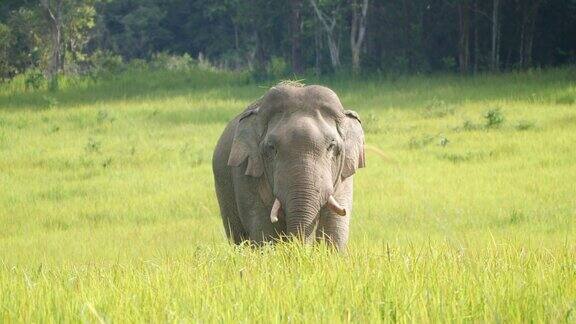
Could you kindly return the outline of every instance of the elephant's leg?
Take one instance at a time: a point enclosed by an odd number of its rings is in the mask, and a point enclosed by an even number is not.
[[[238,244],[248,239],[248,236],[243,227],[238,214],[238,210],[235,197],[233,184],[228,174],[219,174],[216,178],[216,190],[217,198],[219,203],[220,211],[226,235],[231,242]]]
[[[229,240],[236,244],[239,244],[244,241],[248,240],[248,235],[244,230],[238,216],[236,206],[235,206],[228,208],[221,208],[222,219],[226,234]]]
[[[234,190],[238,216],[245,231],[250,241],[255,244],[260,245],[267,242],[274,242],[279,238],[280,228],[284,222],[271,223],[270,216],[271,206],[266,206],[260,197],[258,190],[258,183],[259,179],[245,176],[239,172],[244,170],[241,168],[233,171],[234,177]]]
[[[345,208],[347,213],[346,216],[341,216],[337,214],[325,207],[321,211],[317,230],[316,232],[317,240],[324,240],[335,247],[340,251],[345,251],[349,233],[349,225],[352,212],[353,184],[352,177],[347,177],[339,186],[333,197]]]
[[[246,216],[248,235],[250,239],[254,244],[259,245],[266,243],[273,243],[279,240],[282,231],[278,229],[280,221],[274,224],[270,222],[270,208],[266,208],[259,203],[255,206],[252,206],[241,215]]]

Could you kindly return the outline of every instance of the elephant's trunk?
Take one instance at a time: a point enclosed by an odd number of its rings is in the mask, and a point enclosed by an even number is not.
[[[328,188],[323,188],[322,174],[318,170],[313,160],[291,165],[283,179],[285,182],[285,191],[280,192],[278,197],[281,202],[286,222],[286,230],[288,235],[297,237],[305,241],[312,236],[320,209],[327,199],[331,192],[326,192]]]
[[[345,216],[347,213],[345,208],[340,205],[332,195],[328,199],[325,206],[332,211],[341,216]],[[282,206],[280,201],[277,197],[273,204],[270,215],[270,219],[272,223],[276,223],[283,213]]]
[[[313,235],[314,228],[320,209],[319,199],[315,197],[311,197],[307,194],[294,194],[287,203],[286,214],[286,218],[287,234],[291,236],[295,236],[305,241]]]
[[[272,222],[283,216],[286,223],[286,234],[306,241],[312,239],[321,208],[325,206],[340,215],[345,215],[346,211],[332,196],[335,191],[330,168],[322,168],[317,157],[298,156],[299,163],[293,162],[280,168],[275,177],[273,192],[276,198],[269,217]]]

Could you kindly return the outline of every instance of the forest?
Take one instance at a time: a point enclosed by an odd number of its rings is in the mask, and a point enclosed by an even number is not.
[[[487,71],[505,71],[554,66],[573,63],[576,57],[576,0],[392,0],[291,0],[287,1],[241,0],[2,0],[0,7],[0,79],[8,80],[19,74],[30,73],[29,78],[53,77],[62,74],[84,74],[99,70],[113,70],[127,62],[150,62],[163,57],[179,58],[179,62],[206,64],[216,68],[231,70],[249,70],[255,78],[296,76],[308,74],[357,73],[405,74],[443,72],[470,74]]]

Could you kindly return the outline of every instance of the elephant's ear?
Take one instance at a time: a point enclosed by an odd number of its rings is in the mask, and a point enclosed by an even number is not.
[[[259,107],[254,108],[246,111],[241,115],[235,132],[231,150],[228,161],[228,165],[236,167],[243,163],[247,159],[248,161],[245,173],[245,175],[256,177],[260,177],[263,172],[263,162],[259,150],[259,140],[260,136],[258,120],[258,113]]]
[[[342,172],[342,178],[344,179],[354,174],[358,168],[362,168],[365,167],[364,138],[364,134],[359,116],[356,112],[349,110],[345,111],[346,118],[344,128],[344,139],[345,151],[344,164]]]

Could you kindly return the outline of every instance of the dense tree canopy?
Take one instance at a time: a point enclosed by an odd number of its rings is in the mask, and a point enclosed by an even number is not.
[[[95,64],[94,57],[117,56],[125,62],[135,59],[149,60],[159,51],[175,55],[187,54],[221,68],[234,69],[248,69],[264,75],[268,73],[300,74],[305,72],[328,73],[340,70],[357,72],[414,73],[441,71],[457,71],[467,73],[490,70],[507,70],[572,63],[576,58],[576,0],[359,0],[291,0],[287,1],[243,0],[3,0],[0,4],[0,75],[4,80],[34,68],[49,76],[59,73],[78,73]]]

